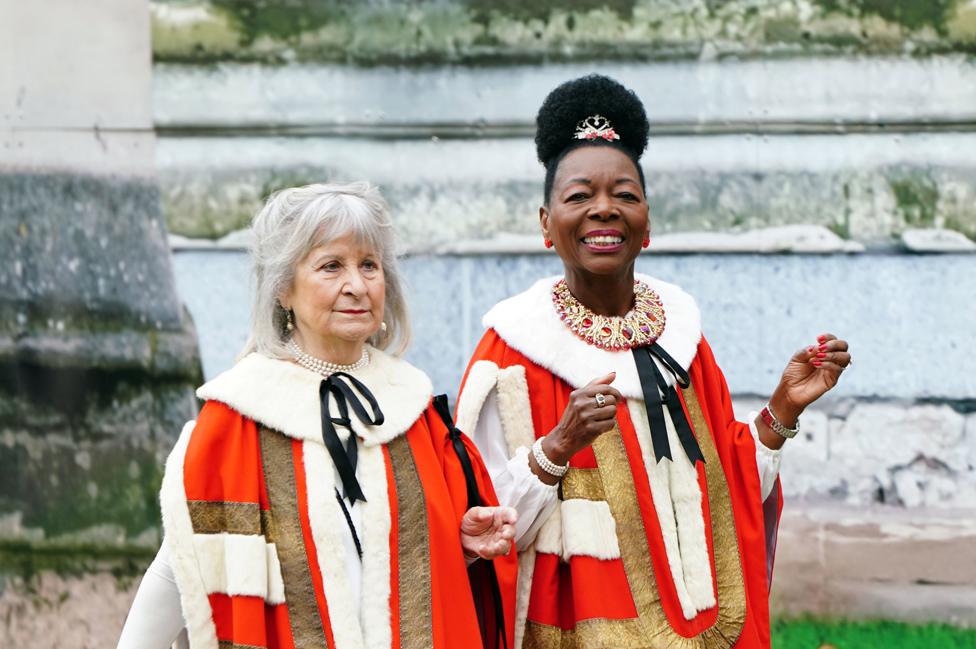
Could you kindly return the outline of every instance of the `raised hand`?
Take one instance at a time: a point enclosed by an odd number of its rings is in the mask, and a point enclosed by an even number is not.
[[[543,449],[550,460],[557,464],[564,464],[578,451],[592,444],[598,436],[612,429],[615,424],[617,404],[624,401],[622,395],[610,385],[615,378],[615,372],[594,379],[584,386],[570,393],[569,401],[558,424],[543,442]]]
[[[479,507],[469,508],[461,520],[460,533],[462,547],[467,558],[493,559],[508,553],[515,535],[515,525],[517,518],[516,510],[509,507]]]
[[[838,338],[832,334],[827,333],[818,337],[816,344],[800,350],[793,355],[783,373],[780,386],[784,396],[792,407],[801,411],[811,404],[836,385],[842,373],[851,363],[851,356],[847,342]]]

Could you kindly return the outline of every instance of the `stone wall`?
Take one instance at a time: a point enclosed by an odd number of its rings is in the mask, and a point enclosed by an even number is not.
[[[480,0],[170,1],[47,5],[43,22],[36,7],[0,0],[0,50],[33,53],[0,87],[0,253],[16,260],[0,270],[0,408],[9,423],[0,432],[0,645],[64,648],[113,645],[140,575],[158,540],[155,494],[162,458],[194,404],[190,387],[198,382],[194,327],[206,378],[230,366],[245,337],[249,302],[243,228],[266,195],[279,187],[327,179],[371,179],[389,196],[400,235],[417,340],[407,356],[431,375],[438,390],[452,394],[481,331],[480,316],[492,303],[559,269],[558,259],[541,247],[536,224],[542,176],[531,143],[534,112],[548,90],[567,78],[599,70],[635,88],[648,105],[653,134],[644,162],[651,194],[654,244],[638,269],[678,283],[695,295],[741,419],[762,403],[790,352],[810,336],[829,329],[851,339],[858,362],[835,393],[804,415],[804,434],[787,446],[782,471],[786,502],[774,581],[773,612],[976,624],[976,529],[976,380],[965,351],[975,347],[976,220],[976,4],[971,0],[799,0],[488,2]]]
[[[308,61],[366,64],[503,63],[598,59],[649,60],[730,56],[765,57],[850,54],[924,54],[973,51],[976,46],[976,8],[970,0],[791,0],[772,2],[749,0],[548,0],[526,3],[515,0],[429,0],[420,2],[329,0],[299,0],[286,3],[243,0],[180,1],[156,0],[153,4],[154,49],[158,60],[204,62],[217,60]]]
[[[192,388],[202,379],[194,328],[176,293],[159,191],[155,181],[155,140],[151,112],[151,58],[148,5],[117,0],[80,4],[65,0],[40,4],[0,0],[0,56],[5,72],[0,78],[0,253],[0,419],[0,646],[88,646],[104,632],[117,636],[120,619],[105,623],[112,610],[127,607],[127,599],[118,599],[127,575],[140,573],[159,543],[158,491],[163,462],[181,426],[197,409]],[[63,614],[70,607],[85,613],[72,617]]]

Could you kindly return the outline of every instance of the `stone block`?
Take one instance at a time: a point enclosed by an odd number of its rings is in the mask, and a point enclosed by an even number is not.
[[[976,623],[976,542],[976,522],[967,510],[908,510],[898,507],[843,506],[825,501],[792,500],[787,502],[781,521],[771,597],[771,614],[790,616],[808,615],[861,619],[887,619],[920,623],[936,621],[966,626]]]
[[[932,229],[912,229],[904,231],[901,235],[901,240],[906,249],[913,252],[948,253],[961,253],[976,252],[976,243],[957,231],[934,228]]]
[[[42,4],[2,0],[0,7],[3,58],[17,62],[4,68],[9,74],[0,85],[0,125],[18,130],[57,131],[60,137],[70,130],[151,130],[151,62],[148,3],[125,0],[102,0],[96,5],[76,3],[70,0],[50,0]]]

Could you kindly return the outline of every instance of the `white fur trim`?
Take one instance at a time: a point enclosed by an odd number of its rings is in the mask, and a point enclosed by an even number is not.
[[[360,606],[365,646],[371,649],[388,649],[392,643],[390,599],[391,581],[390,548],[391,515],[387,481],[385,458],[382,447],[375,446],[362,448],[359,458],[360,483],[363,487],[366,502],[356,506],[362,506],[362,542],[363,546],[361,602]]]
[[[713,607],[715,602],[712,587],[711,568],[704,531],[704,518],[701,493],[697,478],[678,439],[669,413],[664,410],[670,445],[675,462],[666,459],[658,463],[653,455],[649,424],[643,402],[636,400],[628,400],[628,408],[635,430],[650,485],[655,511],[660,525],[671,575],[685,619],[692,619],[701,611]],[[673,473],[676,462],[683,462],[690,471]],[[691,588],[689,588],[689,568],[691,572]],[[707,578],[707,594],[704,583]],[[694,496],[697,491],[697,502]]]
[[[562,526],[561,517],[561,507],[555,506],[550,515],[540,528],[535,540],[534,547],[537,552],[553,554],[563,556]]]
[[[560,506],[563,530],[562,537],[562,552],[565,562],[574,556],[588,556],[603,560],[620,559],[620,550],[616,532],[616,524],[607,502],[584,499],[566,499]]]
[[[177,442],[167,461],[160,494],[161,509],[166,543],[170,551],[172,567],[179,591],[183,615],[190,645],[196,649],[218,649],[218,642],[211,609],[199,564],[194,552],[192,523],[186,501],[183,470],[186,450],[195,425],[193,420],[184,426]]]
[[[293,438],[321,442],[321,407],[318,392],[322,377],[293,363],[253,353],[240,360],[236,365],[199,388],[196,395],[201,399],[222,402],[247,417]],[[370,364],[352,374],[366,385],[376,398],[385,416],[385,422],[379,426],[365,426],[356,417],[352,418],[353,429],[367,446],[384,444],[411,428],[429,404],[432,394],[432,384],[425,374],[405,361],[370,347]]]
[[[268,586],[268,591],[265,599],[269,604],[274,605],[285,603],[285,593],[280,563],[278,557],[277,549],[274,543],[266,544],[267,554],[267,568],[269,577]]]
[[[520,365],[514,365],[501,370],[498,374],[496,386],[499,413],[505,438],[508,444],[510,453],[514,455],[516,449],[521,447],[530,448],[536,439],[533,422],[531,406],[524,367]]]
[[[521,648],[527,619],[527,612],[531,593],[536,557],[536,552],[533,546],[520,553],[518,557],[519,561],[517,583],[515,624],[514,635],[514,647],[517,649]]]
[[[333,466],[323,444],[304,442],[303,447],[303,459],[306,477],[309,519],[331,620],[342,620],[342,624],[333,624],[332,629],[337,649],[364,649],[363,636],[358,616],[351,605],[351,594],[345,563],[349,559],[345,554],[343,542],[340,536],[340,525],[345,523],[334,494],[334,481]]]
[[[470,436],[474,435],[485,400],[496,384],[499,370],[496,364],[490,361],[481,360],[474,363],[469,371],[462,391],[458,399],[456,414],[456,427]]]
[[[551,371],[575,388],[581,387],[596,377],[614,371],[617,375],[613,385],[627,398],[644,398],[631,352],[609,352],[588,344],[573,334],[559,318],[552,303],[551,288],[561,277],[550,277],[538,281],[527,291],[498,303],[483,317],[483,325],[496,331],[505,342],[535,363]],[[639,273],[637,278],[647,283],[661,298],[666,313],[666,326],[658,343],[686,370],[694,359],[701,336],[700,312],[694,299],[677,286]]]
[[[261,597],[271,605],[284,603],[284,585],[274,545],[268,544],[263,536],[222,533],[212,534],[193,534],[193,542],[206,593],[223,593],[228,595]]]

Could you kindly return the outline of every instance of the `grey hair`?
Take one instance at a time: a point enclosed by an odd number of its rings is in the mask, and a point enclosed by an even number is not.
[[[286,328],[287,311],[281,306],[279,299],[292,285],[297,264],[314,248],[351,233],[359,243],[372,249],[379,257],[385,280],[385,298],[384,319],[387,327],[373,335],[368,342],[375,347],[401,355],[410,342],[410,325],[395,253],[394,231],[388,207],[378,189],[367,182],[344,183],[314,184],[281,190],[272,195],[254,218],[251,227],[253,241],[250,248],[255,282],[250,336],[240,356],[256,352],[275,358],[292,358],[286,346],[288,335]]]

